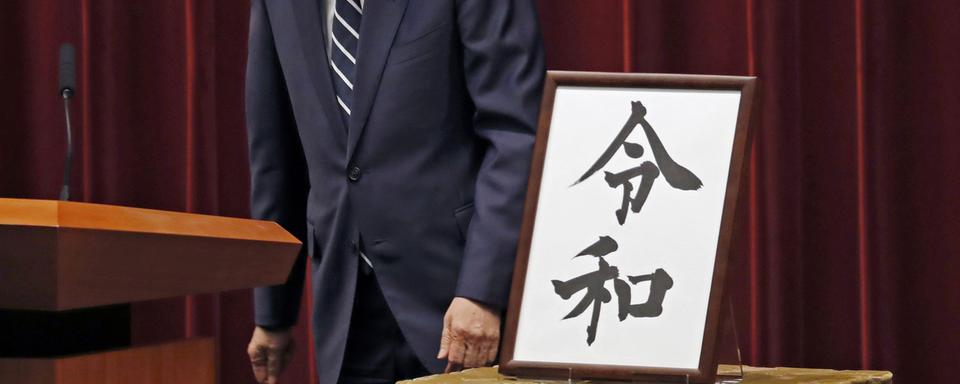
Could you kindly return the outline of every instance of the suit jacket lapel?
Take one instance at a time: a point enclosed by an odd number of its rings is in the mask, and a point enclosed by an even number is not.
[[[330,74],[329,65],[326,52],[324,20],[319,6],[320,0],[289,0],[296,23],[299,36],[297,40],[300,45],[307,71],[316,91],[321,107],[329,125],[332,129],[347,130],[341,117],[339,107],[336,102],[334,89]]]
[[[366,0],[364,4],[364,13],[359,34],[360,38],[358,49],[356,82],[354,90],[354,101],[349,125],[347,155],[350,160],[364,129],[378,89],[387,57],[394,40],[398,27],[406,9],[408,0]]]

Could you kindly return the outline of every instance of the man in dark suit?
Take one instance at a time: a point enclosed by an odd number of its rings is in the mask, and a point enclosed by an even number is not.
[[[310,266],[314,310],[312,322],[320,383],[349,382],[378,383],[427,374],[490,364],[496,359],[502,316],[507,301],[545,69],[533,0],[252,0],[246,92],[252,183],[252,216],[277,221],[307,244],[286,285],[256,289],[256,325],[249,351],[256,376],[262,382],[275,382],[290,353],[290,331],[298,312],[306,266]]]

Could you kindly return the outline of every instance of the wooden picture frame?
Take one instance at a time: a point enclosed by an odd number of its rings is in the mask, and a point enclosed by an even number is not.
[[[504,332],[500,372],[506,375],[531,378],[574,379],[603,379],[640,381],[712,383],[715,378],[717,363],[716,353],[725,299],[725,284],[738,195],[747,164],[746,159],[750,134],[750,124],[755,103],[757,79],[752,77],[693,75],[601,73],[549,71],[547,76],[531,170],[525,208]],[[716,241],[715,254],[711,273],[708,267],[703,268],[709,273],[709,280],[701,283],[709,289],[698,359],[695,365],[682,368],[645,365],[608,364],[603,362],[580,363],[533,360],[518,356],[518,327],[524,303],[525,288],[541,194],[548,143],[555,114],[555,100],[559,89],[592,90],[651,90],[682,93],[689,91],[732,91],[739,94],[736,113],[730,120],[735,122],[725,185],[722,192],[722,205],[717,238],[707,242]],[[572,307],[577,300],[565,301],[532,300],[528,305]],[[607,335],[614,334],[616,338],[630,337],[605,328]],[[627,212],[629,191],[623,197],[623,211]],[[619,298],[610,299],[606,305],[614,307]],[[594,314],[593,331],[596,336],[598,324]],[[592,343],[588,326],[587,344]],[[647,117],[655,112],[644,110]],[[585,250],[579,255],[592,255]],[[572,261],[567,257],[559,260]],[[537,289],[544,290],[542,283]],[[589,301],[585,297],[581,304]]]

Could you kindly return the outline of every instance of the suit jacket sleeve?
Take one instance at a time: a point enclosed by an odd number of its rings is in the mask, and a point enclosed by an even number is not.
[[[252,0],[246,81],[246,108],[251,177],[251,212],[253,218],[274,221],[306,243],[306,202],[309,188],[304,157],[275,47],[267,12],[263,0]],[[256,288],[254,292],[256,325],[268,327],[286,327],[295,324],[298,314],[305,272],[306,250],[301,250],[290,276],[285,284],[270,287]]]
[[[466,247],[456,292],[457,296],[473,299],[502,309],[506,305],[514,263],[545,72],[543,51],[535,7],[532,0],[500,1],[478,0],[460,0],[457,4],[457,17],[462,46],[466,85],[475,107],[473,126],[477,136],[487,144],[476,182],[474,215],[467,232]]]

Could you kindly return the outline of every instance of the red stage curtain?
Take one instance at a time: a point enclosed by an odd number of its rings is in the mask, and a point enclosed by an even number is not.
[[[749,364],[893,370],[899,382],[952,382],[949,372],[960,352],[960,256],[960,181],[954,168],[960,166],[960,135],[955,122],[960,120],[960,54],[955,46],[960,37],[960,3],[952,0],[903,1],[885,0],[595,0],[538,0],[550,69],[755,75],[761,77],[761,105],[748,188],[741,205],[733,289],[743,356]],[[56,198],[63,159],[62,110],[55,92],[57,51],[62,40],[78,46],[80,90],[74,106],[78,149],[73,188],[76,200],[237,216],[249,214],[242,92],[248,6],[245,0],[6,0],[0,4],[0,85],[0,197]],[[252,323],[249,291],[136,304],[132,308],[134,343],[149,343],[192,334],[220,337],[221,383],[251,382],[244,351]],[[299,326],[300,349],[286,381],[307,383],[311,368],[306,327]]]

